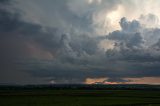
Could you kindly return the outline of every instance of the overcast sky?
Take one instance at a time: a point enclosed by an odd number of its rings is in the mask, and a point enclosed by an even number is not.
[[[129,84],[135,83],[142,84],[160,84],[160,11],[160,0],[0,0],[0,84],[38,84],[61,83],[84,83],[88,84],[97,82],[118,84],[125,83]]]

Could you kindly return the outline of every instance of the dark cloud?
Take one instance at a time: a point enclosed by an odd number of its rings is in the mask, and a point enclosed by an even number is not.
[[[120,22],[122,28],[123,29],[119,31],[115,31],[111,33],[107,36],[107,39],[116,40],[115,47],[114,49],[110,50],[109,49],[106,53],[107,58],[111,60],[109,61],[120,61],[121,65],[120,68],[125,68],[119,73],[119,77],[150,77],[159,76],[159,64],[160,66],[159,60],[160,58],[159,51],[158,49],[154,49],[158,47],[158,42],[152,46],[148,46],[146,37],[147,36],[143,35],[152,30],[151,35],[156,35],[156,32],[160,29],[154,28],[156,29],[145,29],[138,26],[141,26],[139,22],[137,21],[132,21],[130,22],[125,19],[127,18],[122,18]],[[114,77],[116,74],[112,76]],[[125,72],[123,71],[124,69],[125,71]]]
[[[20,19],[21,15],[18,13],[13,12],[9,11],[12,7],[10,4],[11,1],[6,1],[4,2],[0,2],[3,7],[4,8],[0,8],[0,38],[1,36],[0,43],[0,56],[0,60],[1,66],[0,64],[1,81],[4,82],[12,82],[12,80],[16,83],[18,76],[24,80],[19,81],[22,82],[27,82],[26,80],[30,78],[24,79],[23,78],[23,76],[28,72],[20,72],[23,71],[23,66],[21,70],[21,67],[17,62],[24,59],[35,58],[39,54],[43,54],[37,58],[46,57],[48,51],[52,56],[52,54],[56,48],[57,49],[60,44],[59,40],[60,40],[61,35],[58,41],[58,34],[54,28],[49,30],[50,29],[46,28],[47,31],[42,31],[42,26],[35,24],[25,22]],[[32,52],[36,52],[35,54]],[[7,4],[7,5],[4,4],[8,3]],[[14,75],[13,76],[13,77],[10,76]],[[41,52],[43,53],[38,53]]]
[[[3,5],[3,8],[0,8],[0,63],[0,82],[19,83],[44,83],[47,81],[52,80],[57,83],[79,83],[84,82],[86,78],[96,78],[107,77],[110,79],[107,81],[126,82],[123,78],[136,77],[160,77],[160,61],[159,63],[160,57],[159,53],[160,44],[158,40],[159,34],[160,33],[159,28],[145,28],[140,22],[135,20],[129,21],[125,18],[120,19],[120,25],[122,30],[113,31],[105,37],[101,37],[93,36],[88,33],[86,35],[86,31],[83,33],[78,31],[72,30],[80,27],[82,30],[86,28],[85,25],[90,23],[90,18],[80,16],[88,13],[82,12],[76,14],[72,9],[68,8],[67,12],[63,14],[65,19],[61,19],[66,21],[65,26],[69,25],[69,23],[73,23],[74,28],[67,33],[63,29],[62,27],[47,27],[42,24],[36,24],[32,22],[23,20],[20,10],[11,10],[12,6],[10,3],[12,1],[1,1],[0,5]],[[99,43],[105,39],[110,41],[114,41],[114,48],[106,51],[102,50],[99,46]],[[149,43],[151,36],[157,36],[153,39],[158,39]],[[60,5],[59,3],[63,3],[58,1],[54,1]],[[113,3],[114,4],[118,3],[115,0]],[[153,16],[149,17],[154,20]],[[70,17],[71,11],[73,12]],[[57,10],[53,10],[58,12]]]
[[[63,34],[60,30],[56,28],[52,28],[44,27],[38,24],[35,24],[23,21],[21,18],[21,14],[8,11],[8,7],[5,8],[1,8],[0,11],[0,23],[1,21],[0,28],[1,44],[0,48],[2,52],[0,53],[1,61],[0,60],[1,66],[1,76],[5,76],[1,78],[2,82],[5,78],[7,82],[8,81],[13,80],[13,82],[18,79],[11,79],[8,77],[14,73],[18,76],[22,76],[21,71],[28,74],[28,72],[31,73],[37,72],[38,73],[34,76],[40,76],[41,73],[47,73],[43,75],[45,76],[53,75],[51,76],[54,77],[58,76],[57,78],[63,77],[68,78],[72,76],[76,76],[75,77],[79,75],[78,73],[79,69],[75,69],[80,67],[81,66],[73,67],[72,65],[68,66],[63,65],[64,63],[79,64],[84,64],[82,59],[80,58],[86,58],[83,56],[87,55],[91,55],[94,54],[97,50],[97,40],[87,35],[73,36],[67,34]],[[49,59],[49,60],[52,59],[52,61],[46,63],[48,64],[43,64],[43,66],[47,65],[44,69],[42,68],[40,63],[44,61],[44,62]],[[46,58],[47,56],[45,55],[50,55],[54,58]],[[76,71],[76,73],[71,72],[72,70]],[[37,62],[33,63],[32,65],[32,60]],[[7,73],[5,74],[4,70],[7,70]],[[59,64],[55,63],[59,61]],[[37,60],[41,61],[39,63]],[[69,71],[70,69],[71,71],[70,73]],[[72,75],[70,74],[73,73],[74,74]],[[4,5],[4,2],[0,2],[3,3]],[[22,79],[25,80],[27,79]]]
[[[130,32],[138,32],[141,27],[139,22],[135,20],[131,21],[133,22],[127,21],[128,20],[124,17],[123,17],[120,22],[120,25],[123,31]]]

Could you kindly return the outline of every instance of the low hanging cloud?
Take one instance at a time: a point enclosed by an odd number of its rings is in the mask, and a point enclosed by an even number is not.
[[[15,2],[8,0],[1,0],[0,3],[1,7],[0,8],[0,52],[0,83],[19,83],[23,84],[30,83],[46,83],[50,80],[54,81],[54,83],[84,83],[87,78],[106,78],[110,81],[123,82],[129,82],[125,78],[157,77],[160,77],[160,54],[160,35],[160,29],[154,25],[155,28],[150,28],[143,24],[141,20],[143,17],[146,20],[151,20],[150,23],[158,20],[156,16],[150,14],[145,16],[141,16],[141,19],[137,20],[129,21],[124,17],[121,18],[119,24],[121,28],[120,30],[116,30],[106,35],[100,36],[92,35],[93,32],[90,29],[94,30],[94,23],[92,19],[95,18],[94,15],[99,14],[95,11],[101,10],[107,5],[112,4],[111,6],[113,10],[117,7],[117,5],[123,3],[119,1],[111,1],[107,4],[103,3],[106,1],[101,1],[92,0],[85,5],[85,10],[78,11],[83,5],[79,5],[79,2],[83,4],[87,1],[77,1],[71,2],[73,0],[63,3],[59,1],[53,2],[65,7],[66,14],[57,20],[62,20],[63,24],[59,25],[60,24],[56,25],[56,18],[54,20],[55,26],[48,26],[41,23],[27,20],[27,17],[24,18],[24,13],[13,6]],[[98,46],[104,40],[112,41],[113,45],[114,44],[112,49],[104,50]],[[95,6],[98,2],[104,4],[105,6],[103,7],[97,9]],[[54,15],[59,11],[55,7],[54,11]],[[70,22],[74,26],[68,28],[67,28]],[[89,13],[92,15],[87,17],[82,17]],[[89,27],[85,28],[86,22],[89,24]],[[76,7],[72,4],[76,4],[80,7]],[[93,10],[89,10],[93,6]],[[85,33],[91,31],[92,33]],[[63,14],[59,13],[58,16]],[[109,11],[111,9],[106,9]],[[61,27],[64,25],[66,27]]]

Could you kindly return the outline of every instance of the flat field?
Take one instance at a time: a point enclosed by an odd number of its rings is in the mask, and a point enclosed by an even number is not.
[[[146,90],[43,90],[36,90],[32,89],[34,90],[0,90],[0,106],[160,106],[160,91]]]

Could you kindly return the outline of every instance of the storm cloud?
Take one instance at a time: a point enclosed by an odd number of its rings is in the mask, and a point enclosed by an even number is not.
[[[29,0],[24,2],[19,0],[12,1],[8,0],[1,0],[0,3],[0,83],[34,84],[48,83],[49,81],[53,81],[56,83],[85,83],[86,78],[108,78],[108,81],[125,82],[131,82],[124,79],[126,78],[160,77],[160,30],[157,24],[159,19],[157,15],[151,14],[145,15],[141,15],[136,19],[130,20],[123,16],[118,21],[115,25],[119,24],[119,28],[115,30],[114,25],[109,18],[113,18],[108,16],[117,9],[121,11],[124,9],[119,5],[126,5],[123,0],[114,0],[110,1],[106,0],[78,0],[80,1],[68,0],[63,2],[59,0],[49,0],[45,2],[41,0],[33,2]],[[104,41],[108,41],[104,45],[99,45]],[[26,6],[31,6],[30,2],[34,5],[30,8]],[[33,8],[33,12],[29,10]],[[112,48],[107,47],[112,45]],[[47,9],[43,9],[47,6]],[[106,15],[103,15],[105,11]]]

